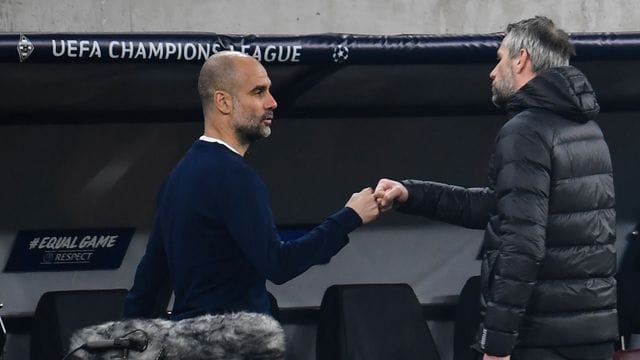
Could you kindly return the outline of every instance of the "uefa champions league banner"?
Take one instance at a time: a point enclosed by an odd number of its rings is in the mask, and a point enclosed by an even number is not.
[[[254,57],[265,64],[342,64],[425,63],[443,61],[451,62],[458,53],[460,61],[468,62],[493,60],[500,41],[500,35],[470,36],[443,36],[421,35],[377,36],[334,34],[295,36],[280,36],[197,34],[25,34],[0,34],[0,62],[43,63],[203,63],[209,56],[224,50],[240,51]],[[472,44],[461,48],[460,44]]]
[[[220,51],[233,50],[249,54],[265,64],[418,64],[441,63],[495,63],[496,51],[502,38],[502,34],[470,35],[399,35],[385,36],[342,34],[331,34],[288,36],[200,34],[195,33],[179,34],[138,33],[130,34],[42,34],[15,33],[0,35],[0,62],[39,63],[202,63],[210,56]],[[625,59],[637,59],[640,55],[640,33],[587,33],[570,35],[576,48],[578,61]]]
[[[11,252],[4,271],[11,272],[59,271],[94,270],[105,269],[118,269],[121,264],[134,232],[134,228],[110,228],[108,229],[72,229],[50,230],[23,230],[18,232]]]

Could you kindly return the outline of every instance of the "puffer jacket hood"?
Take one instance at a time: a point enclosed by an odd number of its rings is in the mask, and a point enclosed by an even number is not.
[[[595,119],[599,111],[599,106],[593,88],[583,73],[572,65],[547,69],[536,76],[515,93],[509,100],[506,106],[506,110],[512,116],[528,108],[539,108],[546,109],[571,120],[582,123]]]

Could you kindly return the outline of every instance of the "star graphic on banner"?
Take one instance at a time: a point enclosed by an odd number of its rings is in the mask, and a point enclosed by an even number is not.
[[[339,63],[345,62],[348,59],[349,55],[349,49],[344,45],[340,44],[334,48],[332,56],[334,62]]]

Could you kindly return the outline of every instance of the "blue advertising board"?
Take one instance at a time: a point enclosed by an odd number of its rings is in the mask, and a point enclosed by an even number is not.
[[[110,269],[118,269],[121,264],[135,230],[134,228],[104,228],[100,229],[67,229],[45,230],[22,230],[18,232],[10,255],[4,270],[6,272],[66,271]]]

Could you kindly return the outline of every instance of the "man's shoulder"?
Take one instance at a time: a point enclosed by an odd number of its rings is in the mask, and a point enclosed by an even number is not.
[[[526,109],[516,114],[508,121],[503,125],[498,134],[498,138],[500,138],[511,135],[531,136],[534,135],[542,140],[550,141],[553,137],[555,130],[554,122],[548,120],[559,117],[557,115],[547,111],[535,109]]]
[[[587,139],[603,138],[602,132],[598,124],[595,120],[591,120],[583,122],[575,121],[556,113],[542,109],[527,109],[513,116],[503,127],[500,131],[499,137],[514,133],[523,134],[534,134],[547,143],[555,145],[560,144]]]
[[[243,157],[225,148],[218,152],[215,164],[212,164],[208,171],[215,172],[218,177],[220,177],[222,183],[227,185],[244,186],[249,186],[262,185],[262,181],[256,172]]]
[[[212,143],[201,141],[197,141],[185,155],[184,159],[187,159],[195,164],[199,164],[204,169],[214,169],[221,166],[245,171],[251,171],[251,169],[243,157],[221,144],[217,143]]]
[[[228,149],[222,145],[213,143],[196,142],[187,152],[172,171],[170,178],[180,178],[205,179],[208,184],[219,184],[223,182],[228,182],[232,183],[237,182],[255,182],[258,178],[257,174],[241,156]]]

